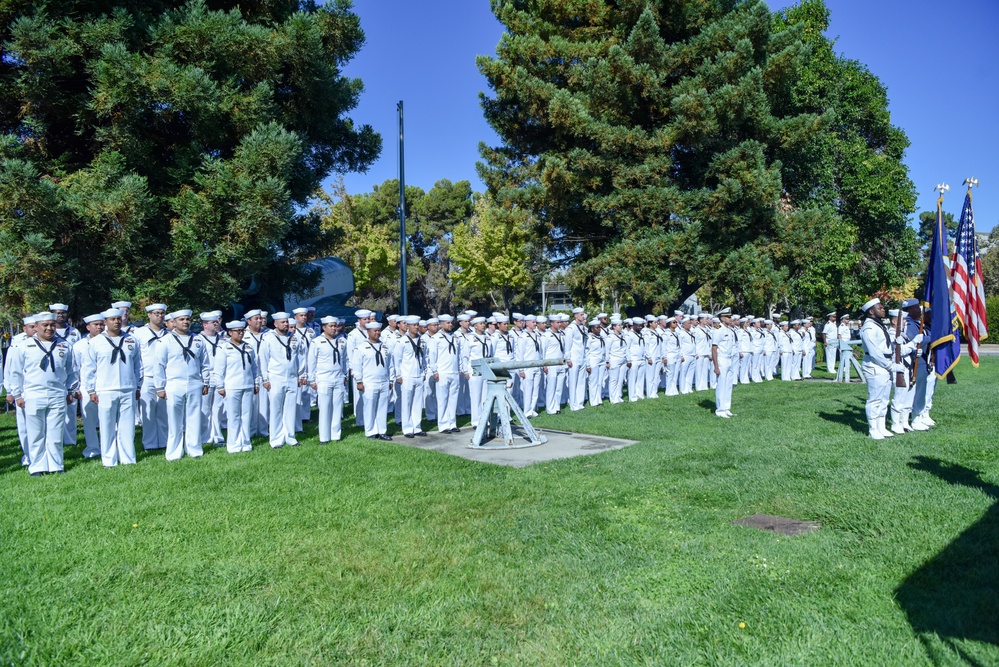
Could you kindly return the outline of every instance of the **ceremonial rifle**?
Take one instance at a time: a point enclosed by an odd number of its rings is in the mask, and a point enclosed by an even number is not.
[[[895,334],[896,339],[895,343],[895,363],[902,366],[901,346],[898,342],[897,339],[902,336],[903,312],[900,307],[896,321]],[[904,371],[896,372],[895,381],[895,387],[900,388],[904,388],[907,386]]]

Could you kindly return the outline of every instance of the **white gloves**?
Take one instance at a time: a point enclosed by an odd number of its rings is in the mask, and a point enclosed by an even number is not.
[[[917,336],[913,338],[912,342],[916,345],[918,345],[922,342],[924,338],[923,334],[918,334]]]
[[[893,364],[892,367],[892,372],[895,373],[902,373],[906,372],[906,367],[902,364]]]
[[[895,343],[899,345],[903,345],[907,342],[904,337],[900,336],[899,336],[895,339]]]

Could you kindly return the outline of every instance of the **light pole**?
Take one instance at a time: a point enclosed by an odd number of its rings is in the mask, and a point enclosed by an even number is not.
[[[407,297],[406,250],[407,239],[406,232],[405,193],[404,166],[404,124],[403,101],[399,101],[397,105],[399,124],[399,187],[400,191],[399,206],[400,232],[400,273],[401,289],[400,312],[403,315],[408,315]]]

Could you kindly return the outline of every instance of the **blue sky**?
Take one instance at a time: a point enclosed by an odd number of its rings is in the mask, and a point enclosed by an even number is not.
[[[999,0],[967,0],[958,4],[932,3],[927,0],[826,0],[832,14],[829,35],[837,39],[836,52],[864,63],[887,86],[893,122],[907,133],[911,143],[905,159],[918,192],[917,211],[935,209],[934,185],[944,180],[952,187],[944,208],[959,217],[964,191],[960,183],[969,175],[981,180],[974,199],[978,231],[987,231],[999,222],[999,32]],[[347,190],[357,194],[398,175],[397,101],[405,101],[406,183],[428,189],[440,178],[471,181],[475,190],[483,189],[475,170],[478,142],[497,145],[499,139],[483,119],[477,93],[490,91],[475,65],[475,55],[493,55],[503,28],[490,12],[488,0],[354,0],[367,40],[363,49],[346,68],[346,75],[361,78],[366,86],[358,107],[351,115],[355,122],[371,124],[384,138],[382,155],[367,173],[346,175]],[[773,10],[790,5],[784,0],[767,0]]]

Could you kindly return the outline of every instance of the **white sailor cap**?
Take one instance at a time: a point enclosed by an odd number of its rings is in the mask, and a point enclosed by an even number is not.
[[[317,310],[316,309],[314,306],[310,306],[306,308],[308,312],[313,313]]]
[[[840,319],[841,321],[843,320],[847,320],[851,319],[849,313],[845,313]]]
[[[619,318],[611,318],[610,320],[610,324],[613,325],[622,325],[623,321]]]
[[[105,318],[103,314],[96,314],[90,315],[83,318],[83,323],[88,324],[99,321],[103,321]]]
[[[223,313],[221,310],[214,310],[210,312],[220,318],[222,318],[221,317]]]
[[[123,311],[115,308],[111,308],[101,312],[101,315],[106,319],[117,317],[123,317],[124,315]]]
[[[475,316],[478,315],[477,311],[471,310],[467,310],[463,311],[463,314],[468,315],[470,318]]]
[[[572,309],[572,311],[571,311],[573,315],[581,313],[585,313],[584,309],[580,307],[577,307]]]
[[[693,316],[688,315],[684,315],[682,318],[681,322],[688,322],[694,320]]]
[[[890,309],[888,312],[889,317],[894,318],[898,317],[899,313],[899,309]]]
[[[813,321],[813,318],[811,317],[806,317],[801,321],[804,323]]]
[[[470,321],[471,324],[475,324],[482,323],[486,322],[486,318],[482,316],[473,317]]]
[[[587,325],[591,327],[596,326],[600,326],[601,324],[599,320],[600,319],[594,318],[596,319],[590,320]]]
[[[128,301],[116,301],[111,304],[111,307],[117,309],[127,308],[131,308],[132,303]]]
[[[246,329],[246,323],[242,320],[234,320],[226,323],[226,330],[242,329]]]
[[[535,320],[539,323],[545,323],[549,320],[546,316],[542,315],[538,315]]]
[[[418,326],[424,327],[428,324],[427,320],[421,319],[420,318],[417,322]]]
[[[470,321],[471,317],[471,316],[466,313],[462,313],[457,316],[457,320],[460,322],[466,321]]]
[[[901,303],[900,308],[905,309],[915,306],[919,305],[919,300],[914,298],[905,300]]]
[[[323,325],[330,324],[339,324],[340,321],[338,317],[332,316],[327,316],[320,319],[320,323]]]
[[[503,313],[495,311],[491,313],[492,317],[496,318],[498,320],[507,318],[507,315]]]
[[[524,317],[525,322],[532,322],[537,320],[537,316],[532,314],[529,314]]]
[[[524,315],[520,313],[516,312],[512,313],[512,318],[515,320],[524,320],[525,316]]]
[[[209,322],[212,321],[217,321],[220,319],[219,316],[212,311],[204,312],[200,313],[200,317],[201,321]]]
[[[650,322],[657,321],[657,318],[653,315],[649,314],[645,316],[645,321]]]
[[[55,316],[50,312],[43,312],[35,315],[34,318],[35,323],[39,323],[51,321],[55,321]]]
[[[753,319],[753,323],[763,323],[765,322],[764,318],[760,317]]]
[[[440,320],[438,317],[432,317],[427,320],[426,323],[428,326],[432,324],[439,324]]]
[[[799,319],[795,319],[790,322],[791,325],[797,325],[801,324],[801,320]]]
[[[293,308],[292,314],[294,315],[303,314],[307,314],[309,310],[305,307],[299,307],[294,309]]]
[[[496,324],[497,321],[495,316],[488,316],[490,317],[486,318],[486,323],[489,324]]]
[[[731,308],[724,308],[715,315],[718,317],[725,315],[731,316]]]
[[[713,316],[711,319],[712,323],[720,323],[720,318],[716,316]]]
[[[164,317],[164,321],[170,321],[174,319],[174,313],[166,313]]]
[[[160,303],[156,303],[148,305],[144,308],[147,313],[157,310],[162,310],[166,312],[167,308],[166,304]]]
[[[661,315],[656,318],[660,321],[667,321],[671,318],[665,315]]]
[[[865,303],[861,308],[861,311],[864,312],[868,311],[872,307],[881,303],[879,298],[876,297]]]
[[[174,318],[181,317],[190,317],[193,315],[193,311],[190,309],[182,309],[177,311],[174,311],[173,316]]]
[[[261,315],[262,310],[261,312],[259,309],[254,309],[247,311],[244,315],[245,320],[246,319],[250,319],[249,318]]]
[[[772,325],[774,324],[773,320],[769,319],[765,319],[764,322],[765,325]]]
[[[837,312],[836,311],[832,311],[832,312],[827,313],[826,317],[828,318],[837,316]]]
[[[674,310],[674,315],[682,315],[684,314],[682,310]]]
[[[60,311],[69,311],[69,306],[65,304],[59,303],[54,303],[49,305],[49,310],[53,312]]]
[[[285,312],[277,312],[272,314],[272,320],[276,322],[276,321],[284,319],[289,319],[290,317],[289,313]]]
[[[259,314],[263,317],[266,318],[269,313],[267,312],[269,311],[261,310]]]
[[[34,316],[27,316],[22,318],[22,322],[24,325],[28,325],[35,324],[36,320]]]
[[[742,316],[740,315],[735,313],[731,313],[730,316],[733,320],[737,320]]]
[[[387,322],[388,321],[397,321],[400,317],[396,314],[391,314],[386,317]]]
[[[628,317],[630,318],[625,318],[620,322],[624,325],[630,326],[632,323],[632,318]]]
[[[788,327],[790,323],[786,320],[779,322],[779,326],[784,327]]]
[[[414,325],[419,324],[420,320],[419,315],[410,315],[402,318],[406,324],[410,325]]]
[[[494,317],[497,324],[503,322],[507,323],[511,322],[509,317],[505,315],[500,314]]]
[[[608,316],[608,314],[604,312],[601,312],[596,315],[597,319],[607,318]]]
[[[373,315],[372,311],[365,309],[361,309],[354,312],[355,317],[359,318],[367,318]]]
[[[568,314],[562,313],[561,314],[557,314],[553,319],[554,319],[561,322],[569,322],[570,318]]]
[[[377,321],[374,321],[366,323],[365,328],[368,330],[377,330],[382,328],[381,323]]]
[[[439,315],[437,319],[442,323],[453,322],[455,318],[449,314],[443,314]]]

